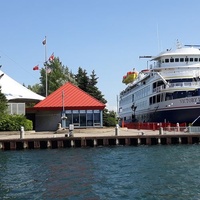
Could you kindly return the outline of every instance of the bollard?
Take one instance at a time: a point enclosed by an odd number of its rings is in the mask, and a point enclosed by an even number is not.
[[[177,128],[177,132],[180,132],[180,128],[179,123],[176,124]]]
[[[69,124],[69,137],[73,136],[74,124]]]
[[[61,123],[58,123],[58,129],[59,129],[63,128],[61,127]]]
[[[160,127],[159,132],[160,135],[163,135],[163,127]]]
[[[20,139],[23,139],[24,137],[24,128],[25,127],[21,126],[20,131]]]
[[[117,123],[115,129],[115,134],[116,136],[119,135],[119,125]]]

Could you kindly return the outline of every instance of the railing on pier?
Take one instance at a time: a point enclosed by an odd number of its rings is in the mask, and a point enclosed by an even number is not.
[[[154,130],[152,131],[160,130],[160,128],[163,128],[163,131],[165,134],[170,133],[178,133],[182,132],[189,133],[200,133],[200,126],[187,126],[187,124],[185,123],[180,123],[182,124],[176,123],[178,124],[168,123],[160,123],[150,122],[144,123],[128,122],[129,123],[124,122],[123,124],[122,122],[122,127],[127,127],[129,129],[147,130]]]
[[[135,122],[127,122],[129,123],[124,122],[122,126],[125,127],[127,127],[129,129],[136,129],[141,130],[139,129],[148,130],[158,130],[162,127],[165,130],[169,130],[169,131],[171,130],[172,132],[173,129],[178,131],[183,132],[185,131],[187,126],[186,123],[180,123],[182,124],[176,123],[178,124],[167,123],[163,123],[147,122],[143,123]]]

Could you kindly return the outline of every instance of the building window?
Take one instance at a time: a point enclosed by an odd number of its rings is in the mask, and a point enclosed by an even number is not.
[[[87,124],[85,125],[89,126],[93,126],[93,111],[92,110],[88,110],[87,113],[87,118],[86,116],[87,122]]]
[[[69,124],[74,124],[74,127],[78,127],[97,126],[99,127],[102,126],[102,111],[100,110],[67,110],[65,111],[66,121],[66,127],[69,127]]]
[[[98,110],[94,110],[94,126],[100,126],[100,122],[101,124],[100,119],[100,111]]]
[[[69,127],[69,124],[72,124],[72,114],[70,112],[66,112],[65,114],[67,118],[66,121],[66,127]]]
[[[86,111],[84,110],[80,110],[80,126],[86,126]]]
[[[79,113],[74,113],[73,111],[73,122],[74,126],[80,126],[79,115]]]
[[[8,114],[17,114],[22,115],[20,114],[25,115],[25,103],[8,103],[8,107],[7,110]]]

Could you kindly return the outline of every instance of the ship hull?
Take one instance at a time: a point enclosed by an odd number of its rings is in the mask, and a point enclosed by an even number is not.
[[[147,113],[142,115],[135,115],[135,121],[140,122],[162,122],[179,123],[185,123],[189,124],[194,122],[195,125],[200,125],[200,118],[198,118],[200,115],[200,108],[192,108],[194,109],[188,108],[190,109],[173,110],[169,110],[159,111],[159,110],[153,113]],[[144,120],[145,119],[147,120]]]

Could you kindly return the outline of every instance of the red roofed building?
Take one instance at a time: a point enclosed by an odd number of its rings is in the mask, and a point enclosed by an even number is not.
[[[35,131],[54,131],[58,129],[59,122],[62,126],[62,128],[68,128],[70,124],[74,124],[74,128],[87,127],[103,127],[103,109],[105,108],[105,104],[102,103],[87,93],[82,90],[78,87],[69,82],[65,84],[34,106],[35,114]]]

